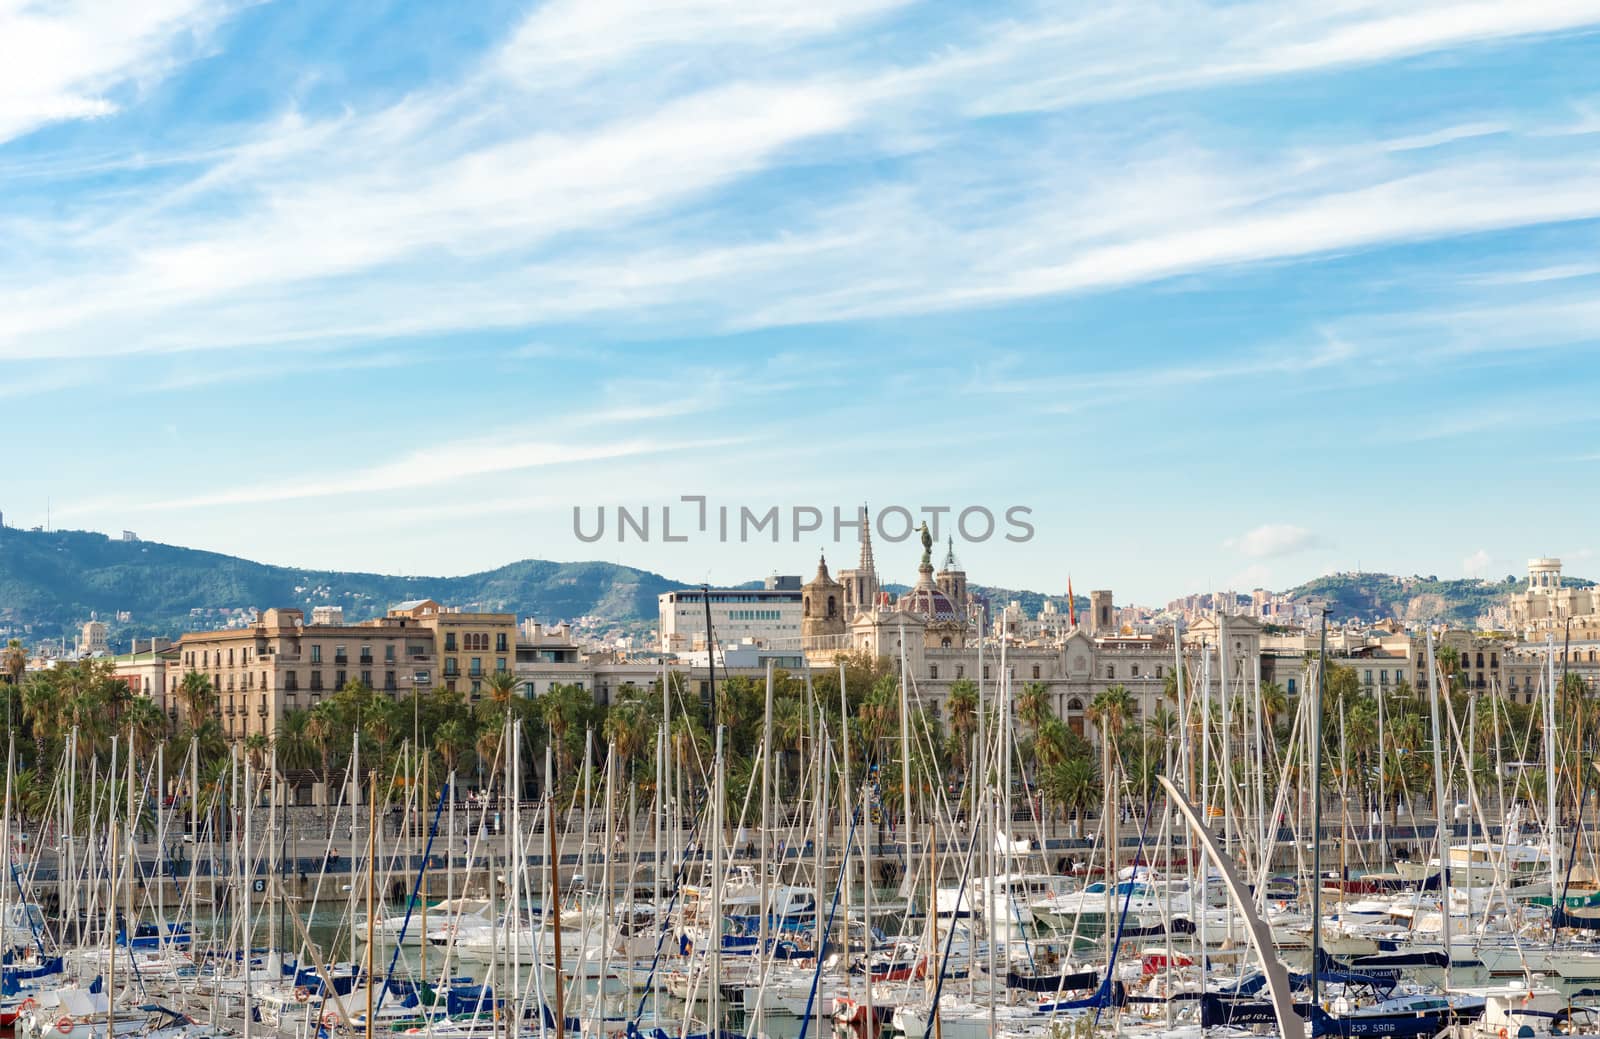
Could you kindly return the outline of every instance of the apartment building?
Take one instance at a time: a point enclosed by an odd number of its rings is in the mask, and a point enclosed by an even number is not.
[[[208,676],[217,695],[219,715],[225,735],[235,740],[259,733],[270,737],[282,715],[288,710],[309,709],[350,682],[359,681],[394,697],[418,687],[431,688],[437,669],[434,631],[411,616],[392,615],[358,624],[307,624],[301,609],[277,608],[264,611],[252,627],[184,634],[176,644],[176,664],[165,669],[167,704],[182,711],[178,689],[183,675],[191,670]]]

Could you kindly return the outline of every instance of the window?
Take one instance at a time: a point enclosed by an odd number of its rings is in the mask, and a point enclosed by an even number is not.
[[[508,652],[508,641],[506,632],[499,632],[496,637],[496,652],[500,653],[504,653]]]
[[[448,652],[453,652],[457,650],[457,640],[454,632],[447,632],[445,636],[445,642],[444,649]]]
[[[507,665],[507,658],[503,657],[498,657],[496,663],[496,668],[497,672],[505,672],[508,670]]]
[[[1140,678],[1140,665],[1136,663],[1131,665],[1131,678]]]
[[[1108,664],[1106,668],[1106,675],[1107,679],[1115,679],[1115,664]]]
[[[370,688],[372,687],[372,676],[373,672],[370,670],[361,670],[361,682],[365,685]],[[390,687],[392,688],[392,683]]]
[[[348,664],[348,659],[346,649],[343,645],[335,646],[335,664]]]
[[[958,665],[956,667],[955,678],[960,679],[964,678],[964,665]]]
[[[321,650],[322,648],[320,644],[314,644],[310,646],[311,656],[311,663],[318,664],[322,662],[322,655]]]
[[[938,673],[938,666],[935,664],[930,665],[930,679],[937,680],[939,676]]]
[[[474,656],[470,661],[470,674],[475,677],[483,675],[482,658]]]
[[[391,670],[385,672],[384,689],[388,691],[396,690],[396,679],[395,672]]]
[[[941,639],[941,648],[951,648],[952,644],[951,637],[946,636]]]
[[[1288,695],[1295,695],[1297,692],[1297,681],[1294,677],[1287,678],[1286,691]]]
[[[393,643],[385,644],[384,651],[384,658],[386,662],[393,662],[396,658],[396,649]]]
[[[454,676],[458,674],[458,662],[456,658],[446,658],[443,669],[445,676]],[[450,687],[453,692],[453,686]]]
[[[480,695],[482,687],[482,682],[478,680],[473,680],[471,683],[471,693],[475,699]]]
[[[535,682],[526,682],[523,687],[524,694],[527,698],[531,699],[535,697]]]
[[[313,691],[320,691],[324,688],[323,683],[322,671],[312,671],[310,678],[310,689]]]
[[[1164,677],[1163,666],[1161,665],[1156,665],[1154,671],[1154,678],[1160,679]]]
[[[370,645],[364,645],[360,647],[360,662],[364,664],[369,664],[373,662],[372,649]]]
[[[1037,680],[1041,678],[1041,669],[1040,665],[1036,664],[1031,667],[1031,675],[1033,679]]]
[[[343,670],[337,670],[335,673],[335,679],[334,690],[340,690],[345,686],[347,681],[347,672]]]
[[[982,669],[982,679],[987,681],[990,677],[990,669],[988,665],[984,665]]]

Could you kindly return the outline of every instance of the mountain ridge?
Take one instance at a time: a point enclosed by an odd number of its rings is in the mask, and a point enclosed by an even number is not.
[[[357,571],[337,571],[262,563],[212,551],[141,540],[122,540],[92,531],[28,531],[0,527],[0,627],[31,640],[69,635],[92,614],[107,622],[114,645],[134,635],[177,635],[184,631],[222,626],[240,610],[278,606],[342,605],[351,621],[380,615],[394,602],[426,596],[463,608],[512,612],[546,621],[591,619],[595,627],[613,626],[640,633],[656,621],[659,594],[697,582],[678,582],[653,571],[602,561],[561,562],[529,558],[460,576],[399,576]],[[1515,574],[1502,581],[1356,573],[1317,577],[1289,589],[1290,597],[1328,600],[1339,619],[1445,620],[1466,627],[1522,586]],[[1063,594],[973,584],[997,609],[1016,599],[1032,615],[1046,599],[1063,600]],[[1583,587],[1593,582],[1568,577],[1567,583]],[[1078,595],[1079,610],[1087,609],[1087,597]]]

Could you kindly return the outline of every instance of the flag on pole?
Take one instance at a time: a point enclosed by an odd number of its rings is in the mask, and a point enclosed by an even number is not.
[[[1069,616],[1069,625],[1074,628],[1077,626],[1075,608],[1075,601],[1073,596],[1071,578],[1069,573],[1068,594]]]

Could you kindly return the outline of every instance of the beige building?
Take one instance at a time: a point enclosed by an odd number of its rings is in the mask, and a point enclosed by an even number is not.
[[[1512,596],[1509,604],[1511,625],[1514,633],[1531,642],[1543,642],[1547,634],[1553,634],[1557,642],[1565,642],[1569,634],[1572,639],[1586,641],[1600,640],[1600,590],[1593,588],[1577,588],[1563,584],[1561,559],[1548,557],[1530,559],[1528,566],[1528,584],[1522,592]]]
[[[217,695],[223,731],[230,738],[244,738],[257,733],[269,736],[286,710],[309,709],[350,682],[358,680],[392,696],[409,693],[414,686],[431,687],[438,669],[433,630],[416,618],[401,613],[354,625],[305,624],[303,611],[291,607],[265,610],[255,625],[245,628],[184,634],[176,645],[176,665],[167,667],[165,675],[169,705],[182,708],[176,691],[184,673],[195,671],[208,676]]]
[[[465,692],[472,701],[481,696],[485,680],[494,673],[514,673],[518,629],[516,615],[508,613],[479,613],[445,608],[432,599],[407,601],[392,607],[384,621],[404,619],[435,635],[433,646],[439,661],[438,683],[450,690]]]

